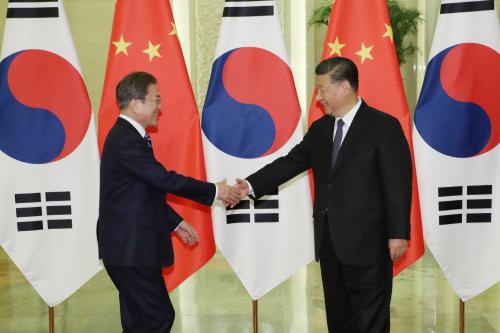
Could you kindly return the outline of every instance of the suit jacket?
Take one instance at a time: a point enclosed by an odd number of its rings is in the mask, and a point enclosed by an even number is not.
[[[215,195],[215,184],[207,183],[166,170],[155,158],[152,150],[134,127],[126,120],[119,118],[108,134],[103,147],[100,171],[100,201],[97,234],[100,257],[106,265],[156,267],[172,265],[174,257],[170,234],[183,219],[166,203],[166,192],[190,199],[206,205],[211,205]]]
[[[388,239],[410,239],[410,217],[412,174],[412,166],[409,148],[403,132],[397,119],[387,114],[372,108],[363,102],[357,112],[342,144],[335,164],[332,170],[331,163],[333,141],[332,137],[335,120],[333,116],[325,116],[314,122],[302,141],[291,150],[289,154],[272,162],[247,178],[257,198],[274,190],[277,186],[311,167],[314,175],[314,227],[316,260],[319,259],[324,224],[328,223],[333,248],[340,262],[349,265],[370,265],[389,258]]]

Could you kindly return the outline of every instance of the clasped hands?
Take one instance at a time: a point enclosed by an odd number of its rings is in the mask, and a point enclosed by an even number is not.
[[[226,207],[234,207],[243,198],[247,195],[249,190],[248,185],[244,180],[238,179],[236,183],[231,186],[227,184],[227,180],[225,179],[221,181],[216,183],[218,193],[216,198],[223,202]],[[191,246],[195,245],[199,240],[199,236],[194,227],[187,222],[186,221],[182,221],[177,228],[175,232],[184,244]]]
[[[237,178],[235,184],[231,186],[227,184],[227,180],[225,179],[217,183],[216,183],[218,190],[218,194],[217,198],[223,202],[226,207],[233,207],[238,204],[241,199],[248,195],[249,189],[247,182],[238,178]]]

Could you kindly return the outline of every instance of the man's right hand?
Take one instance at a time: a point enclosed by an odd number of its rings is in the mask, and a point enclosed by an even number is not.
[[[221,181],[216,183],[217,188],[218,190],[218,194],[217,199],[223,201],[226,206],[230,206],[233,207],[240,202],[240,191],[237,189],[228,185],[227,184],[227,180],[225,179]]]
[[[236,184],[232,185],[239,190],[240,194],[240,199],[244,198],[245,197],[249,194],[250,189],[247,181],[239,178],[236,179]]]

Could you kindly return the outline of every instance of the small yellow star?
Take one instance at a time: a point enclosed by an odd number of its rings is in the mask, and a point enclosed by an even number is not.
[[[155,44],[157,45],[152,44],[148,39],[148,48],[142,51],[142,52],[147,54],[149,55],[149,59],[150,63],[152,61],[154,57],[159,57],[161,58],[159,51],[158,51],[161,44]]]
[[[328,47],[329,46],[331,50],[330,52],[330,56],[336,54],[339,56],[341,56],[341,49],[347,44],[341,44],[339,41],[338,37],[337,36],[334,43],[328,43]]]
[[[123,53],[128,56],[127,48],[133,43],[129,42],[125,42],[123,35],[121,35],[120,39],[121,40],[112,42],[115,46],[116,48],[115,55],[118,55],[119,53]]]
[[[373,46],[366,47],[363,42],[361,45],[361,50],[355,53],[361,57],[361,63],[363,63],[367,58],[373,60],[373,58],[371,54],[371,52],[373,48]]]
[[[172,31],[168,34],[170,35],[168,36],[177,35],[177,33],[176,26],[174,22],[171,22],[172,27]]]
[[[391,26],[386,24],[384,24],[386,29],[385,33],[381,36],[384,37],[388,37],[391,41],[392,43],[393,41],[393,31]]]

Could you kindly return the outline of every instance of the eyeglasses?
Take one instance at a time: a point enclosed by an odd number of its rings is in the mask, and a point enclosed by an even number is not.
[[[158,107],[161,103],[161,98],[159,97],[156,99],[151,100],[144,98],[137,98],[140,100],[145,101],[149,101],[154,102]]]

